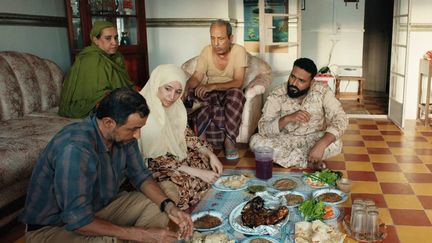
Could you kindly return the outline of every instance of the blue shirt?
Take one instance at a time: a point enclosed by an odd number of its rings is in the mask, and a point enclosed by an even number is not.
[[[146,179],[151,178],[151,175],[145,166],[136,139],[126,144],[115,143],[110,151],[104,143],[94,116],[82,121],[68,125],[55,135],[41,154],[34,168],[27,195],[25,208],[21,216],[21,221],[27,224],[50,225],[64,225],[67,230],[74,230],[92,222],[95,217],[95,213],[110,203],[119,191],[120,186],[125,177],[129,178],[130,182],[138,189]]]

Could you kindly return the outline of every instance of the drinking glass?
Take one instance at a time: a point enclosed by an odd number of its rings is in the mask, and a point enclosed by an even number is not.
[[[379,215],[377,211],[370,211],[368,212],[367,213],[366,232],[366,239],[369,241],[373,241],[377,239],[378,238],[379,230]]]
[[[351,229],[353,237],[358,240],[364,239],[366,231],[366,216],[367,218],[366,211],[363,209],[359,209],[354,211],[353,215]]]

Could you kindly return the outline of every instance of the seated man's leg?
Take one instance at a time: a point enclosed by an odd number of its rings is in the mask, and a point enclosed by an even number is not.
[[[235,145],[237,136],[238,136],[240,127],[243,109],[246,99],[241,89],[234,88],[232,89],[226,90],[223,99],[223,105],[225,114],[225,120],[226,138],[227,142],[231,143]]]
[[[116,199],[96,214],[97,217],[111,222],[118,225],[125,226],[139,226],[165,228],[168,224],[169,219],[166,213],[160,212],[159,205],[155,204],[143,194],[140,192],[134,191],[136,192],[123,192],[118,195]],[[26,242],[51,242],[55,243],[60,242],[74,242],[78,243],[85,242],[122,242],[115,238],[106,236],[102,237],[86,236],[73,232],[65,230],[63,227],[54,227],[48,226],[37,230],[26,233]],[[175,201],[178,201],[178,194],[174,184],[170,182],[163,182],[160,185],[167,195]]]
[[[60,242],[77,243],[118,243],[123,241],[118,240],[114,237],[104,236],[86,236],[70,231],[65,230],[63,227],[56,227],[49,226],[33,231],[26,232],[25,237],[27,243],[56,243]]]
[[[263,136],[259,134],[255,134],[251,137],[249,145],[252,150],[257,147],[266,146],[273,148],[274,150],[273,162],[278,164],[281,166],[286,168],[296,166],[294,167],[305,168],[307,165],[307,156],[308,147],[303,144],[298,144],[306,139],[293,138],[293,136],[285,135],[276,136],[272,137]]]
[[[153,227],[162,228],[167,226],[169,221],[168,214],[160,212],[159,205],[153,203],[147,207],[143,210],[138,212],[138,216],[139,216],[134,225],[136,226],[149,227]],[[179,194],[177,188],[175,184],[169,181],[165,181],[158,183],[167,196],[175,202],[178,203],[179,199]]]
[[[337,155],[341,153],[342,151],[343,143],[341,139],[339,139],[332,143],[325,149],[323,157],[323,160]]]

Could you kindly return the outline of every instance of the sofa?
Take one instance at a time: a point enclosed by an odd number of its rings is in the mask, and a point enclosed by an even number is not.
[[[0,54],[0,229],[3,233],[16,223],[17,216],[22,209],[25,201],[25,197],[32,170],[40,153],[52,137],[56,133],[64,126],[75,120],[61,117],[56,114],[63,77],[63,73],[57,65],[51,61],[29,54],[3,50]]]
[[[246,102],[243,110],[241,123],[238,136],[236,139],[237,143],[248,143],[250,138],[256,131],[260,117],[261,117],[263,104],[263,95],[272,82],[272,70],[269,64],[259,58],[248,53],[248,66],[246,70],[243,88],[246,98]],[[183,63],[182,68],[187,74],[190,77],[194,72],[198,58],[197,56]],[[207,77],[204,77],[204,83],[205,81]]]

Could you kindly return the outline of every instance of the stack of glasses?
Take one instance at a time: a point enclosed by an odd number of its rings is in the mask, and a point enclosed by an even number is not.
[[[379,221],[379,214],[378,209],[373,200],[369,200],[355,199],[352,205],[352,208],[350,222],[351,236],[357,240],[366,241],[376,241],[381,239],[381,234],[379,231],[380,222]]]

